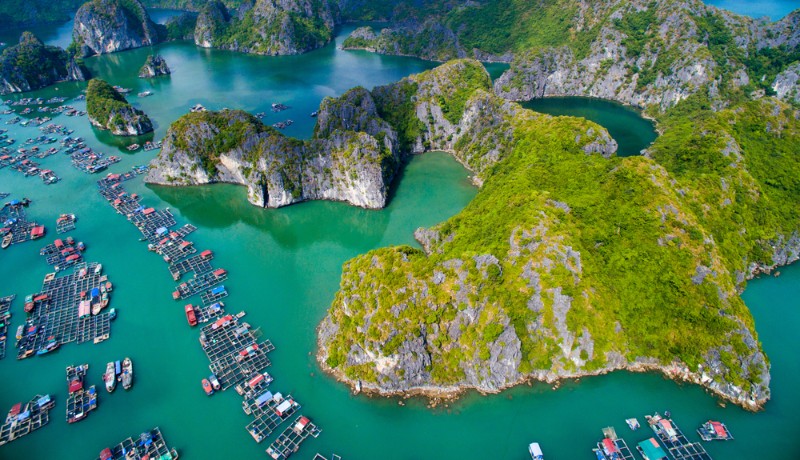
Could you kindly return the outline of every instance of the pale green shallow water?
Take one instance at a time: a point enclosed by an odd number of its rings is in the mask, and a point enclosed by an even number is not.
[[[753,281],[744,294],[773,367],[773,398],[763,413],[751,414],[736,407],[722,408],[697,386],[679,385],[653,374],[618,373],[566,383],[556,391],[545,385],[524,386],[490,397],[470,395],[450,407],[428,410],[421,400],[399,407],[396,400],[352,396],[346,388],[320,373],[315,361],[315,330],[337,290],[342,262],[371,249],[393,244],[413,244],[413,229],[434,224],[458,212],[476,194],[464,169],[444,153],[416,157],[405,171],[389,207],[381,211],[367,211],[336,203],[316,202],[267,211],[247,205],[242,188],[227,185],[178,189],[145,186],[138,179],[126,186],[144,197],[144,204],[171,208],[179,222],[191,222],[200,229],[189,237],[198,247],[214,249],[216,265],[229,269],[230,311],[247,310],[247,321],[263,330],[278,348],[271,355],[274,390],[293,394],[324,431],[319,439],[307,442],[296,458],[310,459],[315,452],[336,452],[348,459],[524,459],[528,441],[540,441],[548,459],[592,458],[590,450],[603,427],[612,423],[631,444],[648,436],[643,430],[633,435],[624,425],[624,418],[668,408],[686,432],[710,417],[725,420],[737,438],[735,442],[706,445],[715,458],[800,459],[800,442],[796,439],[800,366],[793,352],[800,315],[800,269],[790,266],[781,277]],[[197,339],[199,331],[187,327],[181,304],[170,300],[174,285],[161,258],[147,252],[134,227],[110,208],[94,189],[97,177],[78,173],[61,153],[43,161],[64,179],[58,185],[44,186],[38,180],[0,169],[0,189],[35,200],[28,214],[49,225],[45,243],[55,238],[54,221],[60,212],[75,212],[79,218],[75,237],[88,243],[87,259],[102,262],[115,285],[111,304],[120,311],[110,340],[99,345],[71,344],[48,356],[17,362],[12,354],[0,362],[0,412],[36,393],[53,393],[58,401],[50,424],[38,432],[0,448],[0,459],[94,458],[103,448],[158,424],[186,459],[265,458],[266,442],[257,445],[243,427],[250,419],[240,411],[240,398],[233,390],[207,398],[198,383],[209,371]],[[263,58],[197,49],[187,44],[167,44],[158,48],[176,73],[154,85],[157,96],[137,101],[157,121],[159,138],[170,122],[198,101],[211,108],[232,107],[260,112],[277,100],[295,108],[264,121],[292,118],[297,122],[287,134],[309,136],[313,121],[308,115],[324,95],[337,95],[355,84],[382,84],[433,66],[419,60],[337,51],[333,46],[301,57]],[[92,382],[99,385],[104,363],[127,355],[135,359],[136,381],[132,391],[100,394],[100,408],[79,424],[67,425],[63,418],[66,393],[63,367],[71,363],[90,362]],[[31,242],[0,252],[0,295],[29,293],[38,290],[49,268],[37,254],[43,243]],[[89,60],[91,68],[114,83],[141,91],[151,85],[134,77],[149,50],[137,50]],[[95,147],[110,154],[117,143],[102,132],[97,138],[85,119],[59,117],[57,121],[73,127]],[[117,150],[125,159],[110,170],[120,171],[151,160],[155,152],[130,154]],[[72,84],[33,93],[48,97],[81,86]],[[13,306],[12,334],[24,314],[19,299]],[[16,126],[14,137],[24,140],[39,131]]]

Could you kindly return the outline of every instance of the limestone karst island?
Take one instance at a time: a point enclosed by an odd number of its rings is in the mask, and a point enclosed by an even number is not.
[[[800,2],[789,0],[1,0],[0,5],[0,412],[0,459],[199,460],[239,459],[388,460],[716,460],[800,458],[797,416],[800,410],[800,367],[795,352],[800,324],[800,64]]]

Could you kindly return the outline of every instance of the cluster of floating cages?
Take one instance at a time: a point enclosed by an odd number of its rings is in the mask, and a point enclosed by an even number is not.
[[[95,385],[85,387],[85,380],[89,367],[88,363],[77,366],[69,366],[66,368],[68,391],[68,396],[66,404],[66,419],[68,423],[74,423],[83,420],[89,413],[97,408],[97,394]]]
[[[47,245],[40,250],[40,254],[46,258],[46,263],[54,267],[56,271],[60,271],[65,270],[71,266],[81,262],[85,245],[81,242],[75,242],[73,238],[68,237],[63,240],[57,238],[54,242]]]
[[[301,415],[293,422],[291,426],[287,427],[266,450],[267,454],[276,460],[285,460],[298,451],[303,441],[310,437],[318,437],[321,431],[317,426],[306,417]]]
[[[40,238],[45,235],[45,227],[35,222],[28,221],[26,213],[24,208],[28,206],[30,201],[26,199],[21,200],[13,200],[5,204],[0,210],[0,239],[4,249],[13,244],[19,244],[28,241]]]
[[[214,269],[210,262],[213,257],[212,251],[204,251],[199,254],[193,244],[184,238],[197,228],[187,224],[176,230],[170,229],[178,224],[169,209],[159,210],[143,207],[137,194],[129,194],[122,183],[129,178],[111,174],[98,182],[99,191],[113,207],[139,229],[150,250],[162,256],[173,279],[177,281],[193,272],[192,277],[178,286],[173,294],[174,300],[187,299],[200,294],[201,305],[186,305],[185,309],[190,325],[203,324],[200,339],[202,348],[209,360],[209,368],[212,373],[208,379],[203,379],[203,388],[210,396],[215,390],[223,391],[233,387],[244,397],[243,408],[254,420],[245,427],[258,442],[263,441],[299,410],[300,406],[292,397],[270,392],[267,388],[273,379],[263,370],[271,365],[267,354],[275,349],[270,340],[262,340],[260,331],[239,320],[244,316],[244,312],[235,315],[225,314],[225,305],[220,301],[229,295],[222,283],[228,277],[224,269]],[[273,458],[289,458],[306,438],[319,436],[320,431],[307,417],[301,417],[275,440],[268,451]]]
[[[101,312],[102,307],[95,302],[104,302],[99,296],[101,292],[108,298],[108,292],[111,285],[106,276],[102,274],[102,265],[93,262],[88,264],[83,262],[76,265],[71,273],[59,277],[54,272],[46,276],[40,293],[31,299],[32,304],[27,321],[20,332],[17,344],[19,360],[35,354],[44,354],[42,350],[48,350],[48,344],[54,341],[59,345],[72,342],[82,343],[89,342],[98,343],[110,338],[110,325],[113,317],[111,312]],[[92,299],[92,293],[97,294],[96,298]]]
[[[97,460],[139,460],[148,459],[175,460],[179,458],[177,450],[168,446],[160,429],[158,427],[142,433],[137,437],[128,437],[113,447],[104,449],[100,454]]]
[[[8,329],[11,316],[10,310],[11,302],[15,299],[15,295],[0,298],[0,359],[5,357]]]
[[[645,417],[649,426],[656,435],[636,444],[635,448],[643,458],[650,460],[710,460],[711,456],[699,442],[690,442],[667,412],[665,416],[657,414]],[[633,460],[634,456],[632,450],[622,438],[618,437],[613,427],[608,427],[603,430],[604,437],[593,450],[598,460]],[[719,422],[709,421],[698,430],[702,438],[707,441],[715,439],[726,440],[733,438],[725,425]],[[634,432],[640,426],[638,420],[632,418],[625,421]]]
[[[37,395],[25,404],[19,403],[15,404],[8,413],[6,418],[0,429],[0,446],[26,435],[46,425],[49,421],[49,410],[53,408],[55,404],[54,400],[48,395]]]
[[[84,172],[91,174],[97,173],[106,169],[108,167],[122,160],[116,156],[112,156],[106,157],[102,152],[96,152],[87,146],[70,154],[72,163],[74,167]]]
[[[62,234],[74,230],[76,227],[75,223],[77,219],[74,214],[63,214],[56,220],[56,230],[58,234]]]

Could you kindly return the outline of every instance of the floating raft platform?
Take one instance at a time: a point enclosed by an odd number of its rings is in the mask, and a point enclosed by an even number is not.
[[[15,404],[9,412],[4,422],[0,428],[0,446],[26,435],[46,425],[49,421],[49,410],[53,408],[55,404],[54,400],[48,395],[37,395],[23,406],[22,403]]]
[[[616,460],[635,460],[631,450],[623,439],[618,437],[614,428],[612,427],[607,427],[603,429],[604,438],[601,441],[597,443],[597,448],[593,449],[597,459]]]
[[[243,380],[255,375],[272,364],[266,355],[275,348],[268,339],[263,342],[258,344],[253,344],[247,347],[233,352],[223,356],[211,362],[209,368],[213,374],[217,377],[223,390],[231,387]]]
[[[299,451],[301,444],[310,437],[317,438],[322,431],[306,417],[300,415],[291,426],[286,428],[270,446],[266,450],[267,454],[275,460],[283,460],[287,459],[293,454]]]
[[[176,287],[173,297],[175,300],[184,299],[191,297],[203,290],[212,290],[213,287],[223,282],[227,279],[228,275],[226,270],[221,268],[213,271],[193,276],[192,278]]]
[[[75,229],[76,227],[75,223],[77,219],[74,214],[63,214],[56,220],[56,230],[58,234],[62,234],[70,231]]]
[[[224,286],[221,285],[214,288],[201,293],[201,300],[204,305],[210,305],[219,302],[228,296],[228,293]]]
[[[328,458],[319,453],[316,453],[312,460],[328,460]],[[330,460],[341,460],[341,456],[335,454],[331,454]]]
[[[58,271],[65,270],[74,265],[82,261],[83,256],[82,251],[85,250],[83,243],[76,243],[71,237],[67,237],[65,240],[57,239],[54,242],[47,245],[40,250],[40,254],[46,258],[46,263],[54,267]]]
[[[254,416],[254,420],[245,427],[258,444],[273,433],[275,429],[281,425],[301,408],[300,404],[296,402],[291,395],[284,398],[280,393],[273,394],[268,391],[256,398],[243,400],[243,408],[246,414]]]
[[[16,295],[12,295],[0,298],[0,359],[5,358],[7,339],[8,341],[8,330],[11,317],[10,307],[12,302],[15,299]]]
[[[135,439],[132,437],[127,438],[115,446],[102,450],[97,460],[141,460],[145,459],[174,460],[178,459],[179,455],[176,449],[169,447],[164,438],[160,428],[157,427],[149,431],[142,433]]]
[[[192,242],[184,240],[169,240],[162,245],[156,246],[156,252],[162,255],[166,263],[174,263],[196,253],[197,251]]]
[[[675,423],[671,419],[656,415],[645,417],[649,425],[655,433],[660,441],[666,449],[669,455],[675,460],[710,460],[711,457],[699,442],[690,442]]]
[[[11,245],[18,244],[43,237],[45,232],[45,227],[35,222],[28,221],[24,208],[30,202],[25,200],[21,201],[14,200],[5,204],[0,211],[0,224],[9,229],[8,232],[12,233]],[[10,221],[12,225],[5,226],[4,223]]]
[[[235,353],[257,342],[261,333],[256,330],[252,330],[250,325],[245,322],[239,323],[239,321],[244,315],[244,311],[236,315],[226,315],[217,319],[214,323],[204,326],[201,330],[200,342],[204,352],[210,361],[214,361],[223,357],[228,354]]]
[[[92,292],[98,293],[105,289],[107,297],[109,283],[107,277],[101,274],[101,265],[93,262],[88,264],[84,263],[77,264],[71,273],[59,277],[54,273],[48,274],[45,278],[40,294],[33,310],[29,315],[24,327],[24,335],[18,343],[18,359],[27,358],[45,346],[49,337],[53,337],[61,345],[72,342],[82,343],[87,342],[99,343],[109,338],[111,331],[111,318],[108,311],[93,315],[81,311],[81,302],[91,301]]]
[[[204,324],[210,321],[215,320],[219,318],[225,314],[224,303],[218,302],[207,306],[194,306],[194,310],[196,319],[199,324]]]
[[[732,434],[724,423],[710,420],[700,426],[697,431],[703,441],[722,440],[733,440]],[[1,298],[0,302],[2,302]]]
[[[213,253],[207,249],[199,255],[191,257],[187,259],[169,265],[169,271],[175,281],[177,281],[185,274],[193,272],[197,275],[203,274],[213,270],[213,268],[210,263],[213,258]]]
[[[73,423],[84,419],[89,413],[97,408],[97,394],[95,386],[85,387],[85,380],[89,367],[88,363],[77,366],[69,366],[66,368],[68,391],[66,414],[66,419],[68,423]]]

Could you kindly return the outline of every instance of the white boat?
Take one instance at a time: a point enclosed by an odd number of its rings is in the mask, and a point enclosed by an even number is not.
[[[529,444],[529,452],[531,456],[532,460],[543,460],[544,458],[540,447],[538,443],[534,442]]]
[[[128,390],[132,387],[133,374],[133,370],[132,361],[127,356],[123,361],[122,366],[122,370],[121,381],[124,389]]]
[[[116,378],[115,366],[114,362],[108,362],[107,365],[106,371],[103,376],[103,380],[104,380],[106,388],[109,393],[113,392],[116,386],[117,381]]]

